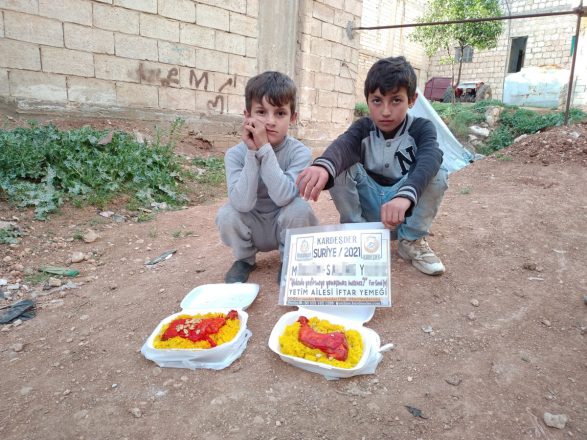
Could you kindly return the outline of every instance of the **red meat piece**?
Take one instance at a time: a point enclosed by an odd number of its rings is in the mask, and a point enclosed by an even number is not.
[[[344,361],[348,358],[348,345],[345,334],[341,332],[323,333],[317,332],[309,326],[309,321],[305,316],[300,316],[298,320],[301,325],[298,335],[298,339],[301,343],[310,348],[318,349],[337,360]]]

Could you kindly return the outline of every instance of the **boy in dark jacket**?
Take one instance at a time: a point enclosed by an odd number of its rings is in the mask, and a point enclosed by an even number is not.
[[[417,98],[416,88],[417,82],[414,70],[404,57],[392,57],[377,61],[368,72],[364,89],[370,115],[357,121],[328,147],[322,156],[316,159],[312,165],[300,173],[296,182],[303,198],[316,201],[322,189],[329,189],[342,223],[373,222],[381,221],[386,227],[396,231],[399,242],[398,253],[404,260],[409,261],[420,271],[429,275],[443,274],[446,268],[429,246],[426,239],[447,187],[448,172],[441,167],[443,154],[438,145],[435,126],[429,120],[408,115],[408,109],[413,106]]]

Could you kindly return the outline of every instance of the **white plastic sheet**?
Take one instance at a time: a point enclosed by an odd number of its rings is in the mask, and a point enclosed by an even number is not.
[[[426,118],[433,122],[436,128],[439,145],[444,154],[443,159],[443,166],[451,173],[460,169],[466,166],[474,160],[474,154],[464,148],[461,143],[457,140],[420,90],[418,90],[418,97],[414,106],[409,111],[410,115]]]

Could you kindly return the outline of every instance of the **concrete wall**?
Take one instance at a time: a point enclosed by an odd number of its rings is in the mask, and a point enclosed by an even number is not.
[[[521,19],[504,21],[504,30],[495,49],[474,52],[473,62],[463,64],[461,80],[481,80],[491,85],[494,99],[502,99],[504,80],[508,70],[511,42],[513,38],[528,36],[524,66],[550,66],[554,68],[570,69],[571,61],[570,53],[572,37],[574,36],[577,19],[576,15],[565,15],[561,16]],[[569,11],[579,4],[574,0],[515,0],[502,3],[503,15],[519,15],[533,13]],[[575,95],[573,105],[586,105],[587,68],[586,62],[587,53],[584,41],[586,35],[585,28],[587,19],[583,17],[582,33],[579,39],[579,46],[577,58]],[[438,55],[431,59],[428,76],[451,76],[451,67],[447,65],[440,65]],[[458,67],[455,64],[455,78]]]

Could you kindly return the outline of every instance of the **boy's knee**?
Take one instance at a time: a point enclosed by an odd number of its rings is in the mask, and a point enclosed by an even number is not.
[[[314,226],[318,224],[318,221],[309,203],[300,197],[296,197],[292,202],[282,208],[277,221],[290,227],[295,227]]]
[[[436,175],[429,184],[429,186],[433,187],[435,191],[440,191],[444,192],[448,187],[448,172],[445,168],[441,168]]]
[[[229,204],[223,206],[218,210],[215,221],[217,227],[221,230],[228,227],[235,227],[235,222],[239,217],[238,212]]]

